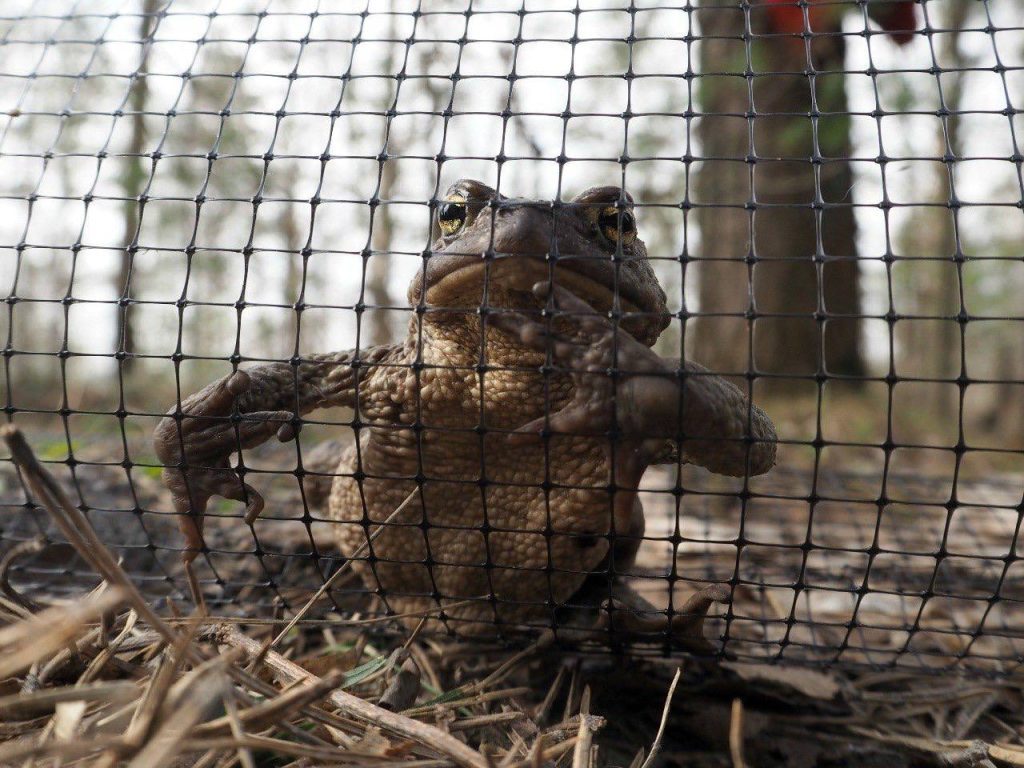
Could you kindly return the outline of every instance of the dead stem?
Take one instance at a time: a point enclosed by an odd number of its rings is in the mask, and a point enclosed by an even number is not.
[[[680,678],[682,672],[682,668],[677,668],[667,693],[659,727],[649,753],[641,768],[651,768],[660,749],[671,707],[672,699]]]
[[[30,540],[18,543],[9,549],[0,560],[0,592],[20,609],[23,616],[37,611],[41,608],[37,603],[17,592],[10,583],[10,569],[16,559],[27,554],[34,554],[40,552],[45,548],[46,542],[42,536],[38,536]]]
[[[743,704],[741,698],[737,698],[732,701],[729,731],[729,745],[733,768],[745,768],[746,764],[743,754]]]
[[[330,704],[359,719],[419,742],[443,755],[448,756],[458,764],[472,768],[485,768],[488,764],[483,755],[435,727],[421,723],[399,714],[388,711],[341,690],[334,690],[329,697]],[[273,651],[268,651],[265,656],[265,664],[280,678],[289,683],[314,677],[309,672]],[[254,656],[261,651],[262,646],[239,632],[235,627],[224,628],[220,636],[222,641],[229,645],[243,649],[249,655]]]

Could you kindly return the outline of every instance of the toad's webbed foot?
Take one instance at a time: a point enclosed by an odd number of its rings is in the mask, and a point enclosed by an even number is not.
[[[154,434],[155,451],[164,466],[163,481],[172,493],[172,501],[187,545],[182,557],[187,563],[192,561],[203,546],[203,518],[210,497],[217,496],[246,503],[246,520],[252,522],[263,509],[263,499],[230,465],[228,459],[232,453],[261,444],[276,433],[282,441],[293,437],[292,413],[286,410],[240,412],[239,399],[251,390],[252,378],[247,372],[239,371],[211,384],[185,400],[160,421]]]
[[[570,628],[559,632],[571,639],[601,642],[660,642],[667,639],[674,648],[702,655],[710,655],[716,652],[715,646],[704,636],[704,624],[708,611],[714,603],[729,603],[731,596],[728,587],[721,584],[708,585],[690,596],[682,606],[675,606],[671,612],[659,611],[627,585],[616,579],[610,584],[602,577],[590,578],[573,599],[573,605],[562,609],[562,618]]]

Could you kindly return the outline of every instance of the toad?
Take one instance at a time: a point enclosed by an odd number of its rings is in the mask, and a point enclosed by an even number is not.
[[[549,626],[568,603],[603,601],[600,616],[619,615],[619,626],[687,635],[721,589],[706,590],[673,614],[656,613],[620,585],[644,537],[644,517],[636,489],[651,464],[684,460],[727,475],[762,474],[775,463],[775,431],[768,417],[736,387],[693,363],[662,358],[650,349],[672,318],[638,232],[632,197],[617,187],[592,188],[564,203],[511,199],[476,181],[460,180],[436,205],[437,239],[409,287],[410,319],[407,337],[394,344],[322,354],[240,370],[183,400],[156,429],[155,444],[187,540],[187,562],[202,549],[202,519],[208,500],[215,495],[246,502],[251,519],[264,503],[229,464],[230,454],[271,439],[293,440],[304,416],[321,407],[352,408],[355,442],[344,449],[330,445],[302,463],[308,504],[327,498],[326,511],[341,551],[391,612],[412,617],[428,613],[459,634],[478,634],[504,627]]]

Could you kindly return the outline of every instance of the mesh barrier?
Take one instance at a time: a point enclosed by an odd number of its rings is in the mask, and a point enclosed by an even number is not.
[[[215,616],[332,622],[344,617],[504,642],[547,627],[572,646],[850,666],[1019,671],[1024,654],[1021,522],[1024,514],[1024,236],[1020,101],[1024,96],[1024,29],[1015,0],[672,2],[195,0],[20,1],[0,9],[0,283],[3,294],[3,408],[160,609],[190,610],[198,594]],[[79,595],[96,585],[5,458],[0,461],[0,588],[13,601]]]

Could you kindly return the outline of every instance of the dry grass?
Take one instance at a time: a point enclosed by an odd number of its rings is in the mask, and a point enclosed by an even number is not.
[[[33,494],[82,557],[104,581],[84,598],[41,605],[20,601],[14,591],[0,599],[0,765],[259,766],[311,765],[434,766],[566,766],[617,765],[775,766],[902,765],[1024,766],[1024,678],[997,680],[921,676],[899,671],[854,675],[755,664],[648,661],[571,654],[554,647],[548,634],[521,651],[410,635],[385,640],[366,622],[257,622],[205,616],[157,615],[84,517],[32,455],[19,432],[8,428],[4,435]]]

